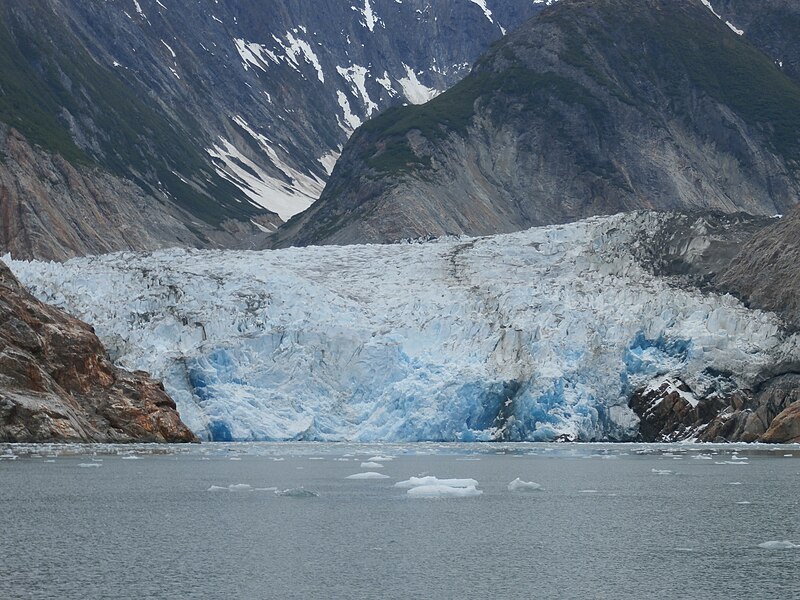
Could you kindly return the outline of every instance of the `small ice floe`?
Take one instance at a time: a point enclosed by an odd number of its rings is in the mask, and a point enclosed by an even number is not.
[[[242,460],[241,457],[230,457],[229,460],[232,461],[240,461]]]
[[[660,475],[670,475],[674,474],[674,472],[670,470],[665,470],[652,468],[651,471],[653,474]]]
[[[308,498],[317,497],[320,495],[313,491],[304,489],[302,486],[297,488],[291,488],[283,490],[275,490],[275,495],[284,497],[301,498]]]
[[[370,462],[362,462],[360,465],[361,468],[384,468],[384,465],[380,463],[376,462],[368,461]]]
[[[9,454],[4,454],[0,455],[0,460],[6,460],[10,461],[17,460],[18,457],[16,455],[8,453]]]
[[[363,472],[347,476],[346,479],[355,480],[387,479],[391,477],[381,473],[375,472]]]
[[[784,454],[783,457],[788,457],[792,458],[795,456],[792,454]]]
[[[327,460],[323,457],[309,457],[308,460],[313,461],[322,461]]]
[[[750,463],[745,460],[739,459],[741,460],[721,461],[715,461],[715,463],[713,464],[720,465],[747,465]]]
[[[207,490],[209,492],[240,492],[251,491],[252,489],[251,485],[247,484],[232,484],[227,486],[220,486],[214,485],[210,486]]]
[[[378,455],[379,456],[374,456],[367,459],[367,462],[380,462],[378,463],[388,462],[392,461],[395,457]]]
[[[135,455],[126,455],[121,457],[122,460],[140,460],[143,458]]]
[[[281,462],[285,460],[285,458],[281,457],[271,457],[271,460],[275,462]]]
[[[519,477],[514,480],[508,484],[508,490],[512,492],[524,492],[543,491],[543,487],[541,484],[533,482],[528,482],[521,480]]]
[[[469,478],[461,479],[440,479],[434,476],[425,476],[423,477],[412,477],[407,480],[396,483],[394,487],[404,488],[408,488],[407,494],[412,497],[419,498],[454,498],[473,497],[481,495],[483,492],[477,489],[478,484],[477,480]]]
[[[481,460],[479,457],[464,457],[462,458],[456,458],[456,461],[471,462],[477,462]]]
[[[713,456],[709,454],[698,454],[693,457],[693,459],[698,460],[712,460]]]
[[[268,487],[254,488],[254,491],[261,492],[273,492],[277,491],[278,488],[273,486],[274,487]]]
[[[53,463],[57,462],[53,459],[47,459],[43,461],[45,462],[43,463]]]
[[[350,460],[349,458],[341,457],[339,458],[335,458],[334,461],[345,462],[349,462]]]
[[[738,501],[734,504],[741,505],[749,505],[752,503],[749,501]]]
[[[102,464],[93,462],[89,463],[80,463],[78,466],[81,468],[98,468],[102,466]]]
[[[480,496],[484,491],[478,489],[473,485],[462,487],[455,487],[447,485],[423,485],[410,488],[407,493],[410,497],[419,498],[460,498]]]
[[[592,489],[586,489],[582,490],[579,490],[578,493],[587,494],[593,494],[598,493],[598,490]]]
[[[252,489],[251,485],[247,484],[232,484],[228,486],[229,491],[234,492],[251,491]]]
[[[764,549],[775,550],[800,549],[800,545],[799,545],[787,540],[777,541],[779,540],[771,540],[773,541],[768,541],[758,544],[758,547]]]
[[[476,487],[479,483],[474,479],[440,479],[434,476],[427,476],[423,477],[412,477],[406,480],[395,483],[395,487],[402,488],[412,488],[426,486],[432,486],[439,485],[456,488]]]
[[[748,457],[742,457],[735,454],[731,456],[732,460],[744,461],[748,460]]]

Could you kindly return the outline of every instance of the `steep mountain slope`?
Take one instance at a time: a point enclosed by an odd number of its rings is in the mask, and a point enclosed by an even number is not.
[[[786,212],[798,199],[800,146],[800,85],[698,0],[656,0],[632,3],[619,0],[562,0],[495,45],[460,84],[423,106],[392,109],[361,127],[348,144],[318,204],[283,227],[275,243],[280,246],[320,243],[385,242],[428,235],[491,233],[639,208],[738,211],[764,215]]]
[[[13,270],[40,297],[92,322],[120,365],[147,370],[162,378],[187,423],[201,436],[214,439],[309,440],[633,440],[642,432],[629,400],[653,430],[658,426],[644,413],[661,406],[658,417],[681,426],[665,432],[669,439],[789,440],[793,421],[788,410],[797,398],[797,380],[792,378],[800,353],[800,335],[786,333],[776,315],[749,310],[731,296],[702,292],[656,273],[648,249],[662,245],[676,230],[694,232],[685,238],[691,260],[705,268],[728,251],[724,231],[731,228],[735,240],[747,221],[698,219],[664,213],[632,213],[484,238],[451,238],[429,243],[301,248],[260,252],[163,251],[146,255],[125,253],[77,259],[62,264],[12,261]],[[783,429],[769,431],[777,418]]]
[[[720,275],[717,282],[720,288],[736,295],[752,306],[776,312],[784,317],[793,328],[800,328],[800,209],[795,209],[792,213],[778,222],[758,232],[750,242],[742,248],[740,253]]]
[[[106,442],[148,441],[155,442],[188,442],[196,439],[179,418],[173,401],[167,396],[162,386],[141,372],[131,373],[114,367],[108,359],[102,345],[88,325],[38,301],[23,289],[4,263],[0,262],[0,441],[21,442],[63,441]]]
[[[23,161],[16,154],[0,157],[0,214],[9,215],[0,234],[0,248],[21,256],[55,258],[114,249],[143,249],[171,245],[207,246],[258,243],[247,236],[272,230],[282,220],[302,210],[317,198],[341,146],[360,122],[390,104],[425,101],[463,77],[472,62],[493,40],[540,9],[527,0],[498,1],[446,0],[431,6],[421,0],[368,0],[322,3],[309,0],[222,0],[212,3],[189,0],[41,0],[8,0],[0,8],[0,121],[12,128],[3,137],[31,145]]]
[[[760,0],[756,2],[749,0],[710,0],[709,8],[736,31],[740,32],[778,65],[785,73],[796,81],[800,82],[800,4],[794,0]]]

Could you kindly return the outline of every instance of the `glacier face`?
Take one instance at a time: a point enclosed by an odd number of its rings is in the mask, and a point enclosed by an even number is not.
[[[187,424],[203,438],[219,440],[346,440],[361,441],[476,440],[629,439],[637,433],[638,421],[626,405],[630,392],[661,376],[680,377],[698,394],[710,394],[729,384],[747,388],[764,368],[798,354],[798,338],[784,336],[774,315],[748,310],[733,298],[680,289],[648,273],[634,258],[635,250],[666,218],[653,212],[604,217],[499,236],[383,246],[313,247],[260,252],[169,250],[146,254],[122,253],[71,260],[63,264],[6,260],[17,276],[38,297],[92,323],[115,360],[126,368],[147,370],[163,380]]]

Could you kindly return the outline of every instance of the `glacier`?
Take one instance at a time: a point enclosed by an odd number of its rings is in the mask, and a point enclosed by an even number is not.
[[[784,333],[776,316],[748,309],[732,297],[684,289],[650,273],[637,259],[636,249],[660,228],[665,216],[646,212],[604,217],[492,237],[444,239],[389,245],[307,247],[273,251],[206,251],[175,249],[146,253],[119,253],[54,263],[4,260],[34,295],[92,324],[115,362],[126,368],[145,370],[162,379],[184,420],[201,438],[220,441],[295,440],[341,441],[626,440],[636,436],[639,420],[627,406],[630,393],[661,377],[682,379],[698,397],[752,385],[768,366],[800,356],[798,336]]]

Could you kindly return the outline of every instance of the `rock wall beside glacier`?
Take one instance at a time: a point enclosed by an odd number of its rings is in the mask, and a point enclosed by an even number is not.
[[[97,337],[88,325],[38,301],[25,291],[7,267],[0,261],[0,442],[195,442],[195,437],[181,421],[175,409],[175,405],[165,392],[162,385],[140,372],[127,372],[112,365]]]
[[[12,262],[12,267],[37,296],[64,308],[93,324],[119,365],[147,370],[163,380],[188,424],[205,439],[266,440],[625,440],[637,437],[640,421],[628,405],[629,396],[662,377],[681,379],[700,398],[726,396],[759,386],[767,370],[774,376],[798,359],[798,337],[785,333],[777,316],[747,309],[732,297],[677,287],[643,267],[634,255],[645,234],[666,226],[670,215],[633,213],[487,238],[449,238],[427,243],[384,246],[323,247],[260,252],[170,250],[146,254],[125,253],[72,260],[64,264]]]

